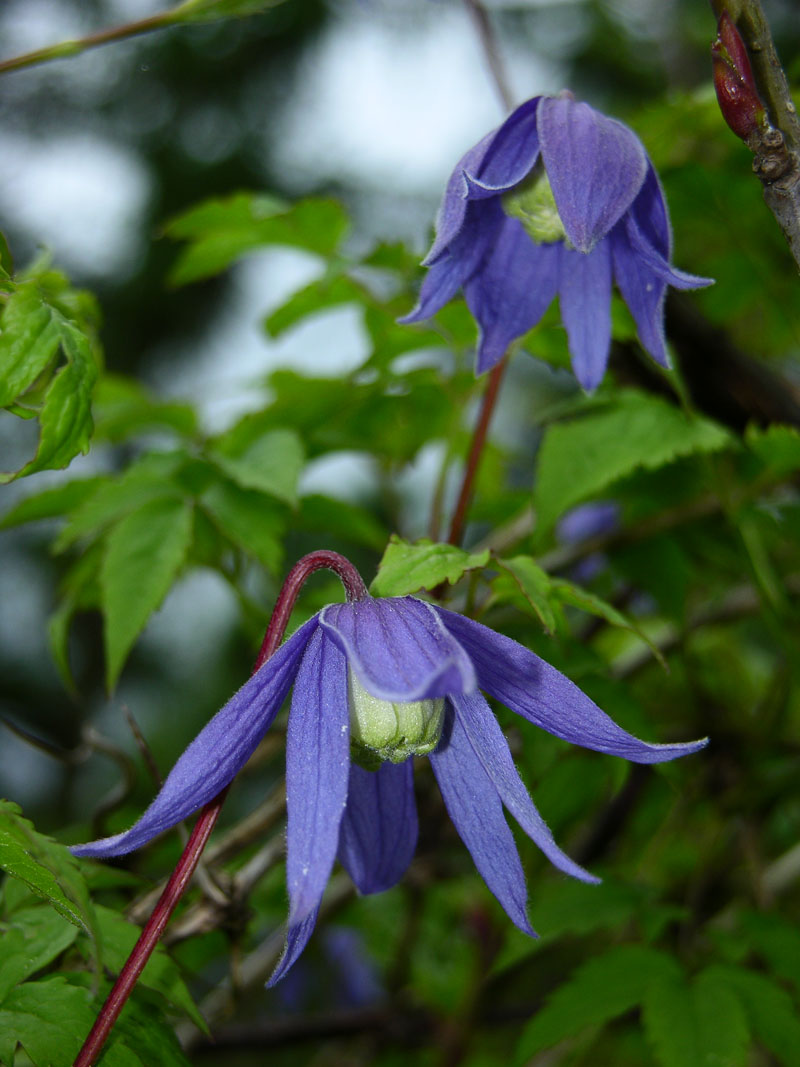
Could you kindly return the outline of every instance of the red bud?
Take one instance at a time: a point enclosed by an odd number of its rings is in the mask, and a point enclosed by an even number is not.
[[[746,46],[728,12],[723,12],[718,23],[718,37],[712,45],[713,73],[715,88],[721,112],[726,122],[736,135],[745,141],[752,134],[765,126],[765,110],[758,94]]]

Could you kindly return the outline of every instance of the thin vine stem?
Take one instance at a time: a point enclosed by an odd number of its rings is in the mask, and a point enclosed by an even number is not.
[[[93,1067],[138,979],[152,954],[193,875],[219,815],[230,787],[228,784],[219,794],[204,806],[178,862],[165,888],[146,923],[138,940],[121,971],[72,1067]],[[353,602],[364,598],[369,594],[359,572],[346,558],[335,552],[321,550],[304,556],[290,571],[282,586],[252,673],[256,673],[276,651],[283,637],[293,608],[303,584],[311,574],[320,569],[329,569],[336,573],[344,585],[348,601]]]
[[[461,542],[468,509],[472,497],[475,479],[477,474],[491,419],[496,403],[501,383],[508,361],[507,356],[490,371],[477,423],[474,430],[460,492],[451,523],[448,539],[448,543],[458,546]]]
[[[175,11],[166,11],[156,15],[105,30],[97,31],[80,38],[63,41],[16,56],[0,62],[0,74],[7,73],[63,58],[73,57],[95,47],[127,39],[165,28],[179,21]]]

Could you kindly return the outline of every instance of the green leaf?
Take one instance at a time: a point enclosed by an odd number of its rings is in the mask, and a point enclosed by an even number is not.
[[[95,491],[79,504],[54,543],[54,552],[61,552],[82,538],[100,533],[110,525],[153,500],[165,497],[174,497],[180,493],[177,476],[186,459],[185,452],[147,453],[134,462],[117,478],[104,478],[97,481]]]
[[[23,817],[19,807],[8,800],[0,800],[0,869],[24,882],[34,893],[46,900],[61,915],[88,934],[97,943],[95,918],[87,887],[78,863],[66,847],[37,831],[31,822]]]
[[[335,537],[370,548],[377,552],[382,551],[387,542],[388,532],[383,524],[367,508],[319,494],[311,494],[300,498],[297,525],[303,529],[322,534],[328,537]]]
[[[591,592],[564,579],[554,578],[551,583],[553,595],[562,603],[571,605],[604,620],[613,626],[630,631],[646,643],[662,666],[666,668],[666,661],[658,648],[633,620],[603,599]]]
[[[244,489],[232,482],[221,479],[207,490],[199,500],[200,506],[207,513],[221,533],[242,550],[258,559],[271,573],[277,574],[282,566],[284,555],[282,541],[286,526],[286,509],[272,498],[256,490]]]
[[[743,967],[714,965],[706,972],[720,982],[724,983],[737,994],[754,1034],[758,1041],[788,1067],[793,1067],[797,1063],[800,1046],[800,1017],[792,1000],[785,991],[768,977]]]
[[[83,502],[93,495],[106,479],[98,477],[75,480],[27,497],[21,500],[5,514],[0,522],[0,529],[10,528],[34,521],[63,516],[79,507]]]
[[[12,990],[0,1007],[0,1061],[11,1065],[14,1061],[14,1051],[18,1042],[37,1067],[57,1067],[71,1063],[77,1054],[94,1021],[94,1016],[88,992],[69,983],[61,976],[38,982],[28,982]]]
[[[4,235],[0,232],[0,273],[4,272],[7,276],[11,276],[14,272],[13,259],[6,239]]]
[[[31,283],[21,285],[9,295],[0,323],[0,407],[6,406],[17,398],[31,386],[54,358],[60,343],[60,330],[51,307],[45,303],[37,286]]]
[[[209,455],[214,463],[242,488],[257,490],[294,505],[297,499],[297,482],[304,464],[304,450],[302,441],[295,431],[287,429],[264,430],[258,416],[247,416],[211,445]]]
[[[797,995],[800,996],[800,931],[795,924],[777,915],[764,913],[748,912],[741,916],[740,923],[743,936],[747,942],[768,964],[775,974],[792,982]]]
[[[435,543],[425,538],[411,545],[396,535],[392,535],[379,566],[378,573],[371,586],[371,591],[377,596],[400,596],[435,587],[445,581],[454,584],[469,570],[485,567],[489,561],[490,551],[472,554],[449,544]]]
[[[204,1032],[208,1032],[206,1024],[181,976],[179,968],[160,944],[153,953],[138,980],[140,984],[159,994],[171,1005],[181,1010]],[[95,908],[102,938],[103,962],[112,973],[119,973],[124,965],[141,933],[141,929],[110,908],[99,905]]]
[[[2,949],[0,956],[0,1004],[12,988],[54,960],[73,943],[78,935],[78,928],[49,906],[39,905],[16,911],[8,922],[3,924]]]
[[[91,398],[98,371],[97,365],[88,337],[74,324],[58,316],[59,337],[68,361],[55,375],[47,390],[39,416],[40,424],[40,439],[35,457],[17,473],[0,473],[0,482],[8,481],[46,469],[56,469],[66,467],[76,454],[88,452],[93,425],[91,411]]]
[[[763,429],[754,425],[748,427],[745,436],[745,442],[776,475],[784,475],[800,469],[800,432],[796,427],[776,424]]]
[[[164,402],[154,397],[137,382],[117,375],[104,375],[97,384],[94,397],[95,435],[115,442],[126,440],[143,431],[164,428],[172,430],[183,437],[192,437],[197,431],[197,419],[193,408],[187,404]]]
[[[200,22],[235,17],[246,17],[261,13],[286,1],[284,0],[185,0],[171,13],[170,21],[181,22]]]
[[[732,438],[724,429],[707,419],[687,417],[685,413],[664,400],[644,393],[626,391],[617,395],[612,403],[591,410],[584,416],[549,426],[540,449],[534,497],[540,535],[548,532],[559,517],[571,507],[602,492],[616,481],[639,468],[656,469],[686,455],[716,451],[731,446]]]
[[[207,201],[171,221],[166,228],[166,233],[172,238],[187,239],[191,242],[180,254],[170,274],[170,283],[180,285],[220,273],[243,255],[258,248],[279,245],[299,247],[328,257],[336,250],[347,228],[347,219],[341,206],[336,201],[321,199],[302,200],[291,206],[270,197],[238,192],[232,197]]]
[[[706,1067],[737,1067],[746,1063],[749,1043],[749,1029],[747,1019],[738,998],[717,974],[709,970],[700,974],[690,986],[681,975],[663,976],[648,984],[643,1005],[643,1024],[661,1067],[685,1067],[689,1064]]]
[[[335,306],[351,303],[363,304],[368,297],[365,289],[351,278],[340,274],[332,276],[326,274],[295,293],[282,305],[273,311],[264,321],[265,328],[270,336],[277,337],[306,317]]]
[[[493,598],[502,602],[516,602],[529,609],[538,617],[546,631],[551,634],[555,631],[557,622],[552,603],[552,578],[529,556],[519,556],[509,559],[501,559],[495,558],[494,562],[503,572],[492,581]]]
[[[649,984],[658,978],[675,974],[678,967],[671,957],[657,950],[637,945],[624,945],[613,948],[604,955],[596,957],[577,969],[553,994],[526,1026],[517,1047],[514,1063],[521,1064],[540,1051],[577,1034],[583,1027],[602,1024],[627,1012],[641,1003]]]
[[[113,688],[130,649],[151,615],[161,604],[186,558],[191,540],[192,522],[192,508],[183,500],[168,498],[151,501],[121,520],[108,534],[101,574],[101,595],[105,624],[106,676],[108,688]]]

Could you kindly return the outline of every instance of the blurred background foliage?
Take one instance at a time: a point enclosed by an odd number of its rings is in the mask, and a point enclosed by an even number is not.
[[[8,243],[6,307],[39,317],[36,374],[0,414],[0,470],[15,472],[37,455],[42,470],[3,486],[0,628],[0,789],[42,832],[70,842],[129,826],[186,743],[247,676],[282,574],[303,553],[322,546],[347,553],[384,595],[434,588],[448,576],[447,602],[528,645],[576,681],[627,729],[654,741],[712,736],[708,750],[677,765],[643,768],[574,748],[499,713],[525,780],[563,847],[605,878],[600,888],[570,883],[520,836],[538,942],[518,934],[486,889],[448,821],[426,761],[417,768],[421,845],[404,883],[382,896],[357,900],[342,872],[332,881],[324,919],[303,958],[277,990],[262,989],[283,940],[282,727],[274,727],[234,788],[201,877],[130,1005],[103,1064],[241,1063],[420,1064],[800,1064],[800,976],[800,693],[797,664],[800,508],[800,304],[796,269],[752,175],[749,154],[720,120],[710,81],[711,9],[687,0],[486,3],[517,99],[564,87],[633,126],[658,167],[671,208],[677,266],[718,279],[714,288],[669,300],[667,326],[677,371],[665,376],[645,361],[625,306],[615,300],[612,372],[594,398],[576,389],[556,308],[524,340],[511,365],[478,481],[464,555],[443,557],[419,538],[444,538],[481,387],[471,375],[475,328],[460,301],[423,328],[395,324],[413,302],[438,197],[456,158],[502,118],[472,24],[460,2],[285,0],[259,15],[183,24],[2,77],[0,84],[0,227]],[[6,805],[2,902],[0,1029],[0,1063],[58,1064],[89,1028],[108,973],[116,973],[182,843],[177,832],[115,865],[77,864]],[[2,58],[160,11],[147,0],[8,0],[0,10]],[[45,397],[72,366],[93,402],[47,452]],[[800,80],[800,28],[792,2],[765,5],[788,75]],[[298,622],[341,594],[335,580],[315,577],[292,620]],[[30,879],[20,876],[21,853],[37,859]],[[573,507],[596,504],[575,527]],[[215,1034],[204,1037],[196,1002]]]

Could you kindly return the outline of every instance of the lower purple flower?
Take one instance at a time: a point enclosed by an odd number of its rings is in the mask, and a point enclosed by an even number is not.
[[[480,688],[535,725],[566,741],[642,763],[662,762],[699,750],[707,741],[665,745],[645,743],[623,730],[572,682],[523,646],[465,617],[412,597],[368,599],[328,606],[297,630],[201,731],[178,760],[152,804],[130,831],[71,849],[78,856],[108,857],[129,853],[201,808],[228,784],[249,759],[294,684],[287,734],[286,782],[288,819],[286,872],[290,904],[286,949],[268,984],[277,983],[301,954],[314,928],[321,899],[337,855],[361,894],[377,893],[397,884],[414,856],[418,828],[413,786],[413,754],[428,753],[449,814],[485,882],[517,927],[535,937],[526,913],[527,892],[521,862],[503,811],[504,807],[557,868],[586,882],[599,881],[560,851],[517,773],[505,737]]]

